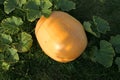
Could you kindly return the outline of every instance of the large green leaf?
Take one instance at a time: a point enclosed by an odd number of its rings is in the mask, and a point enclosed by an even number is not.
[[[12,17],[4,19],[4,21],[3,19],[1,25],[2,27],[1,28],[3,32],[9,34],[13,34],[11,35],[18,33],[19,29],[19,26],[23,24],[23,23],[22,19],[18,17],[12,16]]]
[[[15,47],[18,51],[19,52],[27,52],[29,49],[30,51],[30,49],[32,45],[33,39],[32,41],[32,36],[29,34],[25,32],[21,32],[23,33],[20,33],[18,37],[19,41],[19,43],[15,43],[14,45]]]
[[[14,9],[18,6],[16,0],[5,0],[4,3],[4,9],[7,14],[8,14],[14,10],[16,10]]]
[[[119,53],[120,53],[120,35],[115,35],[117,36],[112,36],[110,40],[110,42],[114,47],[116,52]]]
[[[27,0],[5,0],[4,3],[4,9],[5,13],[9,14],[11,12],[15,10],[15,8],[19,8],[20,7],[27,2],[25,1]]]
[[[68,11],[74,9],[75,9],[75,3],[69,0],[52,0],[54,1],[54,5],[55,9],[61,9],[63,11]]]
[[[108,42],[104,40],[101,40],[100,43],[100,48],[97,53],[94,54],[94,59],[98,62],[106,67],[108,67],[112,66],[114,55],[115,57],[115,53],[113,48],[111,44]]]
[[[105,34],[107,31],[110,31],[110,27],[108,22],[105,20],[97,16],[93,16],[93,19],[94,23],[97,27],[98,32]]]
[[[98,32],[93,31],[96,29],[93,30],[92,27],[93,26],[89,21],[85,21],[83,24],[85,30],[93,35],[97,37],[100,37],[100,33]],[[95,28],[95,27],[94,26],[94,28]]]
[[[50,15],[51,11],[50,7],[51,8],[52,7],[52,3],[48,0],[29,0],[24,6],[24,10],[26,11],[27,15],[27,17],[28,21],[32,21],[31,22],[38,18],[40,18],[41,15],[48,16]]]
[[[38,0],[31,0],[27,2],[24,6],[24,10],[26,11],[27,15],[27,16],[28,21],[32,21],[31,22],[40,17],[41,13],[40,10],[40,6],[39,8],[40,4],[40,1]]]
[[[95,47],[97,46],[90,47],[92,48],[88,51],[86,51],[88,52],[84,54],[86,58],[88,58],[95,62],[97,62],[101,64],[106,67],[108,67],[112,66],[114,55],[115,57],[115,53],[111,43],[107,42],[109,41],[101,40],[100,43],[100,48]]]
[[[117,57],[115,60],[115,62],[118,66],[119,72],[120,70],[120,57]]]

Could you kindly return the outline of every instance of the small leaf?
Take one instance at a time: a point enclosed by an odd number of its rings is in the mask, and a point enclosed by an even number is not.
[[[42,0],[40,5],[42,5],[41,8],[42,10],[42,14],[47,17],[50,15],[51,11],[50,7],[51,8],[52,7],[52,3],[48,0],[45,0],[43,3]]]
[[[16,10],[14,9],[18,6],[16,1],[18,0],[5,0],[4,3],[4,7],[5,13],[7,13],[8,14],[14,10]]]
[[[24,0],[16,0],[18,5],[20,6],[18,7],[23,7],[21,6],[27,2],[28,1]]]
[[[23,23],[22,19],[18,17],[13,16],[9,18],[7,18],[3,20],[2,21],[1,25],[4,32],[5,33],[13,35],[14,34],[18,33],[19,29],[19,26],[23,24]]]
[[[14,45],[18,51],[19,52],[27,52],[29,49],[30,51],[30,49],[32,45],[33,39],[32,41],[32,36],[29,34],[25,32],[21,32],[23,33],[20,33],[18,37],[19,39],[19,43],[14,44]]]
[[[36,19],[40,17],[41,14],[40,11],[34,10],[31,10],[27,11],[27,17],[28,21],[32,22]],[[31,14],[31,12],[32,12],[32,13]]]
[[[118,57],[115,59],[115,63],[119,66],[118,67],[120,73],[120,57]]]
[[[2,69],[5,70],[9,70],[10,64],[9,64],[6,62],[2,62]]]
[[[8,44],[12,43],[12,39],[10,35],[4,34],[0,34],[0,43],[7,44]]]
[[[48,0],[45,0],[43,1],[41,0],[40,3],[41,6],[42,4],[41,8],[44,9],[50,9],[48,8],[52,7],[52,3]]]
[[[55,0],[54,2],[55,6],[54,4],[55,9],[60,9],[64,11],[69,11],[73,9],[75,9],[75,3],[69,0]]]
[[[110,27],[108,22],[105,20],[99,17],[95,16],[93,16],[93,19],[94,23],[97,27],[98,32],[105,34],[107,31],[110,31]]]
[[[115,35],[117,36],[112,36],[110,40],[110,42],[114,47],[116,52],[119,53],[120,53],[120,35]]]
[[[8,47],[9,49],[9,44],[1,43],[0,44],[0,52],[4,52]]]
[[[11,63],[15,63],[19,61],[19,56],[16,49],[12,48],[8,48],[5,52],[4,54],[4,58],[5,60],[4,61],[11,64]]]
[[[88,21],[86,23],[86,20],[83,24],[84,27],[86,31],[97,37],[100,37],[100,34],[96,32],[94,32],[92,28],[92,24]]]

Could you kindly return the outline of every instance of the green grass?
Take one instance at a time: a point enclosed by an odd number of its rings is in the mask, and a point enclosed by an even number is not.
[[[36,22],[35,22],[32,24],[26,21],[26,28],[24,28],[24,30],[32,34],[34,40],[33,45],[31,49],[28,53],[23,54],[19,54],[20,56],[20,60],[18,63],[11,67],[9,71],[1,71],[0,74],[0,80],[120,80],[120,72],[118,72],[118,70],[117,65],[113,64],[113,66],[109,68],[106,68],[101,65],[97,63],[92,62],[89,60],[84,59],[81,57],[80,57],[74,61],[66,64],[59,63],[55,61],[54,61],[43,53],[38,44],[33,30]],[[70,14],[82,22],[84,21],[91,20],[93,15],[96,15],[101,17],[105,19],[110,23],[111,29],[112,31],[109,33],[108,34],[114,35],[119,33],[120,35],[120,0],[73,0],[75,1],[77,5],[75,6],[77,7],[76,9],[69,12]],[[9,16],[1,15],[5,12],[3,12],[3,7],[1,4],[0,13],[0,21],[5,17]],[[14,15],[15,15],[23,17],[21,14],[16,11],[15,10]],[[11,12],[10,16],[12,14]],[[101,2],[102,1],[104,2]]]

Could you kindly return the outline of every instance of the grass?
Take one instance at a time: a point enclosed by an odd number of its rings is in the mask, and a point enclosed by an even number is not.
[[[97,63],[91,62],[90,60],[86,60],[81,57],[74,61],[66,64],[59,63],[54,61],[44,54],[40,48],[36,40],[34,32],[31,32],[31,30],[34,29],[35,23],[31,24],[27,24],[28,22],[26,21],[26,27],[24,30],[31,33],[33,37],[34,41],[33,43],[34,43],[30,51],[26,54],[19,54],[20,56],[20,60],[18,63],[11,67],[9,71],[1,71],[0,76],[0,80],[120,80],[120,72],[118,72],[118,70],[117,65],[113,64],[113,66],[109,68],[106,68],[101,65]],[[111,29],[112,31],[109,33],[107,34],[111,34],[114,35],[119,33],[120,35],[120,4],[120,0],[72,0],[75,1],[77,5],[75,6],[77,7],[76,9],[69,12],[70,14],[82,22],[87,20],[91,20],[93,15],[96,15],[101,17],[105,19],[110,23]],[[1,9],[3,8],[0,8],[0,15],[3,13]],[[0,19],[3,19],[4,16],[0,16]],[[17,15],[15,14],[21,15],[16,12],[13,14]],[[31,27],[32,25],[32,28]]]

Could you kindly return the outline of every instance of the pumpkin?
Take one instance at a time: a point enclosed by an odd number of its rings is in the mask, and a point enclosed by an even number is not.
[[[35,28],[35,34],[38,41],[40,45],[40,46],[45,53],[46,54],[50,57],[56,61],[64,63],[72,61],[79,57],[83,52],[85,49],[87,45],[87,38],[83,27],[81,23],[73,17],[65,12],[59,11],[53,11],[50,16],[46,18],[47,17],[42,16],[38,21]]]

